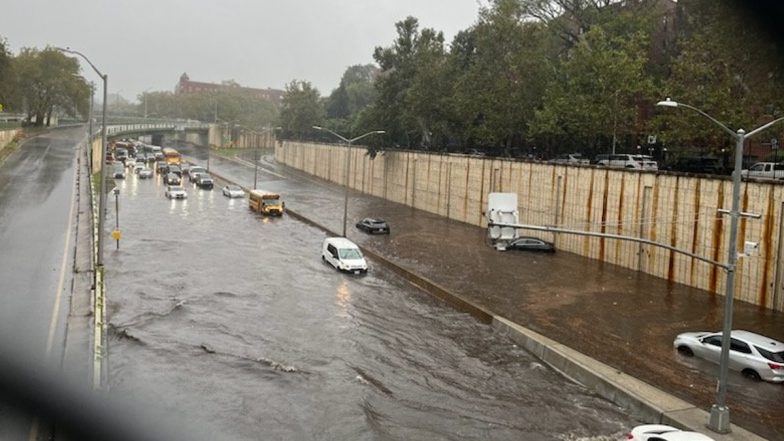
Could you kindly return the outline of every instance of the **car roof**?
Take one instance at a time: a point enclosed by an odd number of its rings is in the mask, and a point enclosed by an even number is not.
[[[349,240],[345,238],[341,237],[331,237],[325,239],[325,242],[333,245],[339,248],[360,248],[356,244]]]
[[[373,223],[384,223],[385,221],[383,219],[379,218],[366,218],[363,220]]]
[[[780,342],[768,337],[748,331],[742,330],[733,330],[730,336],[739,338],[757,346],[760,346],[769,350],[780,351],[784,351],[784,343]]]
[[[668,432],[657,436],[663,439],[670,441],[714,441],[713,438],[698,432],[684,431],[677,431],[675,432]]]

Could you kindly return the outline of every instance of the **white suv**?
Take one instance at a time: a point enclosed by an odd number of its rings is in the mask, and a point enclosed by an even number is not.
[[[340,237],[334,237],[332,238],[326,238],[323,243],[322,250],[322,259],[337,269],[341,271],[358,274],[367,272],[368,266],[358,246],[346,238]]]

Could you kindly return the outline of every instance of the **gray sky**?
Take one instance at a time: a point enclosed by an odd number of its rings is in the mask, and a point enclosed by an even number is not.
[[[311,81],[324,96],[337,86],[343,72],[349,65],[371,63],[374,46],[390,46],[396,34],[394,24],[409,15],[419,18],[420,26],[443,31],[447,42],[459,31],[476,23],[480,0],[257,0],[79,0],[63,1],[41,0],[5,0],[0,8],[0,37],[5,37],[14,54],[22,47],[68,46],[85,54],[101,70],[109,75],[109,91],[133,100],[144,90],[172,90],[182,73],[187,72],[192,80],[211,82],[232,79],[245,86],[283,89],[285,84],[294,79]],[[100,81],[86,64],[82,62],[87,80]]]

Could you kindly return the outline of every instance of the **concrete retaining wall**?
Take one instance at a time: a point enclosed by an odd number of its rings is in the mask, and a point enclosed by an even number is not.
[[[335,183],[344,184],[346,154],[350,155],[349,185],[353,189],[478,226],[486,226],[485,212],[488,192],[517,192],[521,222],[641,237],[671,245],[717,261],[726,261],[729,219],[717,213],[717,209],[731,207],[731,181],[726,177],[700,177],[666,173],[642,172],[584,166],[567,166],[499,159],[400,151],[391,151],[370,160],[365,148],[288,141],[274,146],[277,161]],[[739,259],[736,281],[736,299],[784,311],[784,274],[781,232],[784,203],[784,186],[776,182],[750,181],[742,185],[742,211],[761,213],[762,219],[740,221],[739,240],[760,242],[759,256]],[[686,256],[661,248],[621,241],[560,234],[555,240],[559,249],[651,274],[669,280],[720,294],[724,292],[725,274],[723,270]]]
[[[9,130],[0,130],[0,151],[2,151],[14,138],[19,129],[13,129]]]

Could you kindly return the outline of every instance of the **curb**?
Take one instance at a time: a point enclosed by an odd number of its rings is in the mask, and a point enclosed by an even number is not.
[[[508,337],[553,369],[604,398],[628,410],[633,415],[651,424],[655,423],[672,425],[683,429],[706,433],[716,441],[766,441],[766,439],[732,423],[730,434],[717,434],[705,428],[709,417],[708,412],[614,368],[525,327],[512,322],[469,301],[421,275],[413,273],[376,252],[360,246],[363,252],[422,290],[443,300],[460,310],[470,314],[481,322],[489,324],[501,334]],[[340,236],[336,232],[287,207],[286,213],[301,221],[324,231],[329,235]],[[216,173],[209,173],[229,183],[234,182]],[[239,186],[247,191],[247,187]]]

